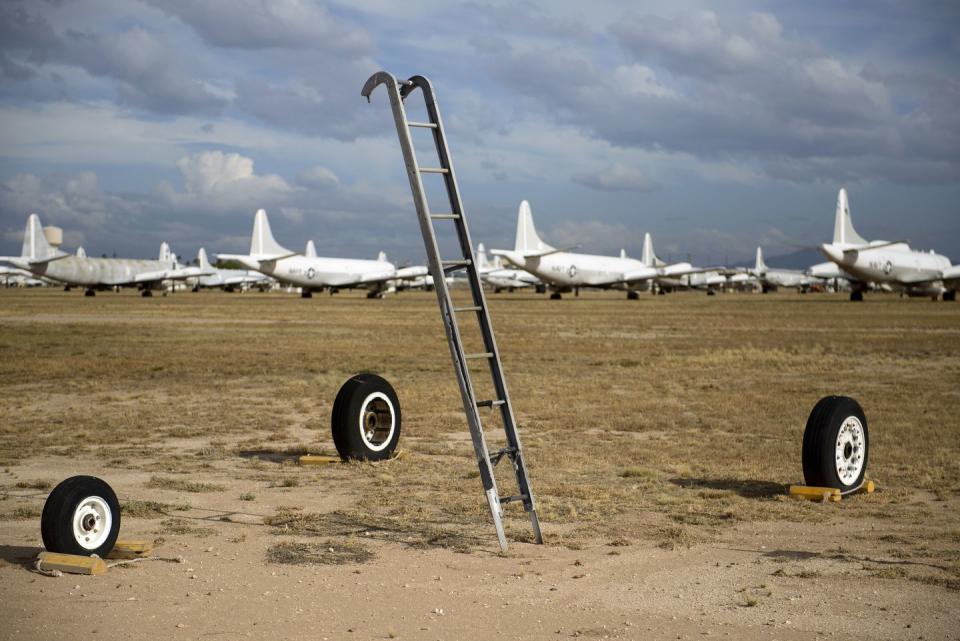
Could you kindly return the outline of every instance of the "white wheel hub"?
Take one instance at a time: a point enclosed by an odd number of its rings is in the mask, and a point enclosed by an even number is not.
[[[365,398],[361,406],[359,422],[359,428],[362,439],[366,447],[373,451],[378,452],[384,450],[390,443],[394,434],[396,423],[396,418],[393,404],[387,395],[381,392],[373,392]]]
[[[78,544],[85,549],[92,550],[99,548],[108,539],[112,525],[112,513],[110,507],[102,497],[92,496],[83,499],[74,511],[72,522],[74,537]]]
[[[850,486],[857,480],[863,468],[866,444],[864,430],[860,420],[854,416],[849,416],[843,422],[838,432],[835,453],[835,460],[837,472],[840,480],[845,486]]]

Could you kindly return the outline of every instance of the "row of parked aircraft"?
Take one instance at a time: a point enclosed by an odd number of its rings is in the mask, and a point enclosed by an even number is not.
[[[911,249],[907,241],[866,241],[853,228],[846,189],[839,190],[833,240],[818,247],[829,260],[805,271],[768,268],[758,247],[754,268],[697,267],[688,262],[667,263],[655,255],[651,234],[645,233],[641,259],[629,258],[622,249],[619,256],[592,255],[556,248],[540,239],[528,201],[522,201],[519,208],[515,244],[513,250],[491,250],[492,262],[482,243],[475,254],[481,278],[497,291],[533,287],[557,300],[565,293],[587,288],[624,290],[632,300],[644,291],[659,293],[685,288],[705,289],[710,293],[719,288],[761,288],[764,292],[783,287],[806,291],[818,284],[830,283],[837,290],[842,281],[851,291],[851,300],[862,300],[865,290],[884,289],[953,301],[960,286],[960,269],[943,256]],[[220,269],[211,265],[203,247],[199,250],[195,267],[181,265],[167,244],[163,243],[157,260],[87,257],[81,247],[75,255],[66,253],[50,243],[37,214],[28,216],[21,256],[0,258],[15,267],[0,270],[0,276],[48,280],[84,288],[90,297],[99,289],[135,286],[147,297],[170,281],[185,281],[195,287],[243,288],[267,286],[275,282],[297,287],[306,299],[317,291],[351,288],[367,289],[370,299],[398,289],[433,285],[426,266],[395,267],[382,251],[376,260],[319,257],[311,240],[302,254],[281,246],[273,236],[266,212],[262,209],[255,214],[249,254],[218,254],[218,260],[233,261],[248,269]]]
[[[519,209],[514,250],[491,250],[494,256],[501,257],[511,265],[539,279],[552,291],[551,298],[559,299],[563,293],[586,288],[626,289],[628,298],[636,298],[639,291],[661,291],[685,287],[711,290],[719,287],[760,285],[764,292],[782,287],[807,290],[817,283],[832,283],[836,289],[839,281],[845,281],[851,292],[851,300],[862,300],[864,292],[873,289],[893,290],[912,296],[928,296],[953,301],[960,286],[960,266],[955,266],[944,256],[912,249],[907,241],[867,241],[853,229],[846,189],[841,189],[838,194],[833,241],[817,247],[828,260],[803,271],[768,268],[764,262],[762,249],[758,247],[754,268],[697,267],[687,262],[666,263],[655,255],[650,234],[645,234],[641,260],[629,258],[622,249],[619,257],[585,254],[556,248],[543,241],[536,230],[529,204],[523,200]]]

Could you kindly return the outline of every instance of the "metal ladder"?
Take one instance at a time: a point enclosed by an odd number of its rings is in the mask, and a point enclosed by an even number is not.
[[[376,86],[384,84],[388,93],[424,242],[430,271],[434,284],[479,468],[481,480],[495,526],[501,550],[506,551],[508,546],[502,522],[503,504],[521,501],[531,520],[535,543],[543,543],[533,495],[489,314],[439,110],[431,83],[422,75],[399,81],[391,74],[380,70],[367,80],[360,94],[369,100]],[[507,446],[491,454],[483,431],[479,408],[500,408]],[[411,134],[411,127],[431,130],[439,159],[439,167],[422,167],[418,164]],[[474,314],[479,322],[484,348],[482,353],[465,353],[457,320],[458,313]],[[422,174],[439,174],[443,177],[450,209],[442,213],[431,213],[422,180]],[[450,221],[454,223],[462,257],[448,260],[441,258],[433,221]],[[472,361],[487,361],[492,376],[495,398],[477,401],[468,363]],[[467,272],[473,304],[459,308],[454,306],[445,279],[447,275],[460,270]],[[520,494],[511,496],[499,496],[493,468],[505,457],[512,462]],[[421,89],[430,122],[412,122],[407,119],[403,101],[417,88]]]

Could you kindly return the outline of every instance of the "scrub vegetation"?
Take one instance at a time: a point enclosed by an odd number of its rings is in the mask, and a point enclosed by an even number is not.
[[[533,293],[487,294],[548,543],[573,549],[651,543],[669,551],[732,540],[743,525],[782,522],[830,527],[837,521],[872,532],[864,550],[845,550],[827,558],[782,561],[781,576],[820,577],[845,558],[871,576],[920,581],[957,589],[960,572],[960,305],[876,295],[854,305],[843,295],[717,295],[686,293],[631,301],[609,291],[550,301]],[[0,490],[9,495],[0,511],[24,519],[27,488],[44,489],[33,478],[78,459],[102,466],[103,474],[136,474],[135,496],[124,496],[124,517],[158,519],[158,533],[238,536],[212,521],[199,528],[169,514],[188,501],[222,502],[239,511],[255,508],[272,534],[297,538],[264,551],[278,563],[364,562],[366,554],[330,555],[356,536],[418,548],[439,546],[469,553],[496,547],[433,293],[406,293],[375,301],[351,292],[305,300],[285,294],[178,293],[145,301],[132,292],[84,298],[81,293],[0,291],[0,357],[5,365],[0,400]],[[828,505],[791,500],[786,486],[802,482],[801,439],[808,412],[827,393],[854,396],[865,409],[872,439],[868,476],[878,482],[879,492]],[[333,452],[328,419],[336,392],[348,376],[373,370],[393,383],[403,407],[402,457],[382,463],[298,467],[298,454]],[[529,522],[514,503],[505,510],[510,539],[530,540]],[[40,458],[49,466],[25,481],[13,482],[19,468]],[[487,374],[475,365],[478,398],[492,398]],[[336,497],[337,507],[321,512],[308,507],[317,495]],[[493,411],[488,422],[491,449],[503,442]],[[509,471],[502,463],[501,494],[515,493]],[[746,594],[741,604],[750,607],[761,595]],[[895,565],[877,563],[880,556],[900,561]]]

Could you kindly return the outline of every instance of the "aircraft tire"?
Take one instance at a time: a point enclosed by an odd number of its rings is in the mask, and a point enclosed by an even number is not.
[[[396,448],[401,432],[401,412],[399,400],[392,386],[383,378],[370,372],[352,376],[340,389],[334,403],[331,418],[333,440],[338,453],[343,460],[364,460],[373,461],[389,459]]]
[[[631,290],[627,292],[627,299],[630,300],[639,300],[639,296],[638,292]]]
[[[855,290],[851,292],[850,297],[850,301],[858,302],[863,300],[863,292]]]
[[[97,296],[95,291],[91,289],[87,289],[86,291],[85,289],[84,296],[87,297],[93,297]]]
[[[809,486],[839,488],[844,495],[861,487],[867,469],[869,450],[869,436],[866,418],[860,405],[855,399],[843,396],[827,396],[818,401],[808,418],[803,438],[802,461],[805,484]]]
[[[64,480],[50,493],[44,506],[41,518],[41,533],[45,548],[51,552],[89,556],[96,555],[104,558],[113,548],[119,533],[121,518],[121,510],[115,493],[106,482],[94,476],[75,476]]]
[[[956,291],[948,291],[943,293],[943,301],[947,301],[952,302],[956,300]]]

